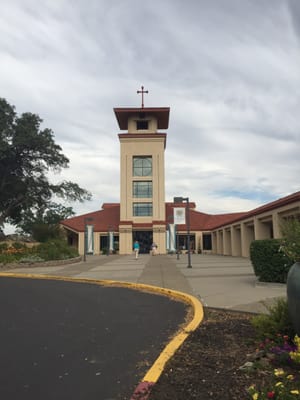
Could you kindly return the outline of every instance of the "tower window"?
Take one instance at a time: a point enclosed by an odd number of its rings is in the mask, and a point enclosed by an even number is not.
[[[152,203],[148,202],[150,203],[133,203],[133,216],[152,216]]]
[[[133,157],[133,176],[151,176],[152,174],[152,157],[148,156],[144,156],[142,157]]]
[[[152,181],[134,181],[133,184],[133,197],[140,198],[151,198],[152,196]]]
[[[137,130],[148,130],[148,126],[149,122],[148,120],[137,120],[136,122]]]

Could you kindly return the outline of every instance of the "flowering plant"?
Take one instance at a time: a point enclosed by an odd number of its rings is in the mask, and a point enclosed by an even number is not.
[[[265,400],[269,399],[284,400],[292,400],[300,399],[300,395],[299,384],[295,378],[295,376],[291,374],[287,374],[282,368],[274,369],[274,376],[275,380],[273,385],[260,391],[253,385],[248,388],[248,392],[252,400]]]
[[[273,369],[273,381],[266,387],[259,390],[253,385],[248,388],[248,392],[252,400],[268,400],[266,399],[283,400],[300,399],[300,382],[299,380],[300,376],[299,372],[300,360],[300,338],[296,335],[292,341],[287,335],[278,334],[275,340],[266,340],[260,344],[259,349],[267,353],[273,353],[276,358],[269,361],[278,363],[280,361],[289,365],[289,372],[284,371],[284,369],[280,367]]]
[[[285,221],[281,226],[281,230],[283,237],[281,244],[280,249],[288,258],[295,262],[300,261],[300,222],[296,219],[290,219]]]

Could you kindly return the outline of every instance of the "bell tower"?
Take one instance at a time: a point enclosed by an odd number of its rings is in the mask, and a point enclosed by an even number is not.
[[[119,232],[120,254],[131,254],[133,241],[136,238],[144,240],[141,249],[148,253],[153,240],[158,246],[158,250],[162,255],[167,251],[165,242],[166,234],[165,197],[165,166],[164,155],[167,134],[160,131],[168,128],[169,120],[169,108],[152,108],[144,107],[144,93],[148,93],[143,86],[137,93],[142,95],[142,103],[140,108],[115,108],[114,110],[120,130],[127,132],[119,134],[120,146],[120,219]]]

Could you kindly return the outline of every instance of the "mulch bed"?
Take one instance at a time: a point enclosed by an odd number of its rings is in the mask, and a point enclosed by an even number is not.
[[[254,383],[262,383],[269,376],[261,370],[243,371],[238,369],[248,361],[247,354],[253,354],[257,347],[254,329],[250,322],[251,314],[229,311],[205,309],[205,318],[200,326],[185,342],[168,364],[159,380],[152,390],[149,400],[189,400],[193,399],[205,400],[209,399],[236,400],[243,400],[248,399],[247,388]]]

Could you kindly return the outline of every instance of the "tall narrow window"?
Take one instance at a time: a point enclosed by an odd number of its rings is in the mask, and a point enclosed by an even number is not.
[[[140,198],[152,198],[152,181],[134,181],[133,184],[133,197]]]
[[[152,174],[152,157],[150,156],[144,156],[140,157],[134,156],[133,159],[133,176],[151,176]]]
[[[152,203],[148,202],[150,203],[133,203],[133,216],[152,216]]]
[[[203,234],[203,250],[212,250],[212,243],[211,234]]]

